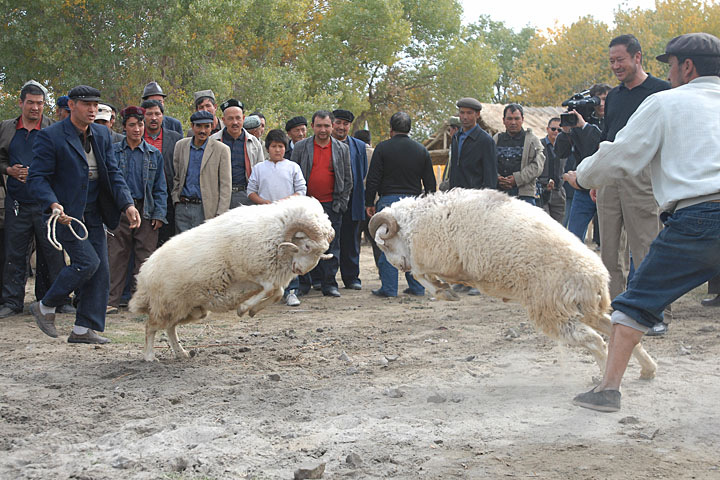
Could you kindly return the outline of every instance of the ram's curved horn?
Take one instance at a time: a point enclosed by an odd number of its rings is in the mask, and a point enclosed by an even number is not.
[[[387,233],[380,237],[384,240],[396,235],[399,229],[398,223],[391,213],[387,212],[379,212],[372,216],[368,226],[370,234],[374,238],[377,230],[382,224],[386,225]]]
[[[288,242],[292,242],[293,237],[299,232],[303,232],[309,238],[314,241],[319,242],[325,237],[317,224],[305,221],[295,221],[286,228],[283,241]],[[328,243],[332,240],[332,236],[328,241]]]

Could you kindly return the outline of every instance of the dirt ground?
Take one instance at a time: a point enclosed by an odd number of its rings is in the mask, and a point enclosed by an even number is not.
[[[369,290],[380,286],[369,249],[363,249],[362,260],[363,291],[342,290],[342,299],[326,298],[313,291],[297,308],[275,305],[251,319],[233,314],[214,315],[209,323],[180,327],[179,336],[194,357],[180,362],[171,357],[164,334],[157,343],[158,363],[141,361],[145,319],[126,312],[109,317],[106,333],[113,341],[107,346],[68,345],[65,341],[74,319],[59,315],[59,340],[43,336],[29,315],[0,319],[0,479],[292,479],[294,470],[325,465],[325,479],[494,479],[511,477],[553,479],[720,479],[720,311],[699,306],[704,286],[675,303],[675,320],[665,338],[647,338],[646,349],[659,362],[658,377],[651,381],[639,380],[639,366],[631,362],[624,385],[622,411],[608,415],[571,406],[573,395],[590,389],[599,373],[589,354],[557,343],[535,332],[521,307],[483,296],[448,302],[401,295],[395,299],[374,298]]]

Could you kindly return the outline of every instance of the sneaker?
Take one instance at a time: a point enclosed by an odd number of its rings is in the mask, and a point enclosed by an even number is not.
[[[68,338],[68,343],[100,344],[105,344],[110,342],[110,339],[103,337],[99,335],[92,329],[88,329],[87,333],[80,335],[72,331]]]
[[[117,314],[119,311],[120,310],[116,307],[111,305],[108,305],[106,308],[106,315],[115,314]]]
[[[451,287],[454,292],[459,293],[464,293],[468,292],[471,288],[471,287],[461,284],[455,284]]]
[[[668,326],[666,323],[663,322],[655,324],[652,328],[650,328],[646,334],[646,336],[661,336],[665,334],[667,332]]]
[[[605,390],[597,392],[593,389],[593,390],[576,396],[573,400],[574,405],[602,412],[615,412],[620,410],[621,402],[621,393],[617,390]]]
[[[51,313],[43,315],[40,310],[39,306],[39,302],[33,302],[29,308],[30,312],[34,317],[37,325],[41,330],[45,334],[53,338],[57,338],[58,334],[55,327],[55,314]]]
[[[285,302],[287,306],[294,307],[299,306],[301,303],[294,291],[293,289],[286,297],[286,302]]]
[[[481,293],[478,289],[473,287],[474,288],[470,288],[467,292],[467,295],[472,296],[477,296],[481,294]]]

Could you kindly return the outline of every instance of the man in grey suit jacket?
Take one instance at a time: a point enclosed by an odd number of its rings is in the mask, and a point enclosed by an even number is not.
[[[177,142],[174,154],[174,177],[172,195],[175,208],[175,220],[177,233],[181,233],[229,210],[231,195],[231,155],[229,147],[219,141],[209,138],[215,116],[208,112],[201,110],[194,113],[190,118],[192,125],[193,136],[185,138]]]
[[[333,117],[332,112],[320,110],[313,114],[311,125],[314,135],[297,143],[292,151],[291,160],[299,164],[307,184],[307,195],[319,199],[332,224],[335,234],[328,251],[334,257],[329,260],[322,260],[310,275],[320,279],[323,296],[340,297],[336,276],[339,265],[339,241],[342,216],[346,210],[353,186],[353,180],[348,146],[331,136]],[[300,278],[300,295],[310,291],[311,282],[307,275]]]

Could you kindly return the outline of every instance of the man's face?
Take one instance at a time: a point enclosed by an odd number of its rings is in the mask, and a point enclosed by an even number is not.
[[[303,139],[307,136],[307,125],[299,125],[292,128],[287,132],[291,140],[296,143]]]
[[[68,111],[64,108],[59,108],[56,113],[58,120],[61,121],[70,116],[70,112]]]
[[[670,68],[668,75],[668,81],[670,82],[672,89],[685,84],[688,83],[683,73],[686,68],[684,64],[679,63],[677,56],[670,56],[668,61]]]
[[[343,142],[348,135],[351,123],[346,120],[342,119],[336,118],[332,124],[333,129],[332,134],[335,138]]]
[[[600,105],[594,107],[595,113],[598,118],[604,118],[604,114],[605,102],[607,96],[607,92],[601,94],[597,95],[601,102]]]
[[[212,130],[212,123],[193,123],[192,128],[193,134],[196,140],[196,143],[201,144],[205,142],[210,135]]]
[[[259,138],[263,136],[266,126],[266,119],[262,117],[260,117],[260,122],[261,124],[258,131],[259,131],[258,139]]]
[[[24,101],[20,101],[19,103],[21,110],[22,117],[34,122],[40,121],[44,107],[44,96],[42,95],[27,94]]]
[[[112,127],[110,127],[110,123],[108,120],[96,119],[94,123],[105,126],[109,129]]]
[[[459,129],[457,126],[451,125],[448,128],[448,133],[451,137],[455,135],[457,133]]]
[[[144,123],[143,121],[133,117],[130,117],[126,122],[124,127],[128,140],[134,143],[138,143],[141,141],[144,134]]]
[[[464,130],[468,130],[474,127],[480,117],[480,112],[470,108],[464,107],[459,107],[459,111],[458,115],[460,119],[462,126]]]
[[[164,116],[159,107],[156,106],[146,109],[145,114],[145,125],[148,131],[154,134],[159,131],[162,125],[163,119]]]
[[[164,108],[164,97],[161,95],[152,95],[147,97],[143,100],[158,100],[163,106]]]
[[[200,111],[202,110],[207,111],[215,115],[216,110],[216,106],[209,98],[205,98],[202,103],[201,103],[197,106],[196,111]]]
[[[111,117],[109,122],[108,123],[108,128],[112,130],[113,127],[116,120],[116,115],[114,111],[111,113]]]
[[[284,143],[272,141],[269,146],[268,151],[271,161],[276,162],[280,161],[283,159],[285,152],[285,147]]]
[[[548,138],[550,142],[554,144],[560,130],[560,122],[556,120],[556,121],[549,122],[551,123],[546,128]]]
[[[332,129],[332,125],[331,121],[329,117],[321,118],[317,116],[311,125],[313,129],[315,136],[323,142],[329,140]]]
[[[642,57],[641,52],[637,52],[634,56],[628,53],[625,45],[615,45],[609,49],[609,61],[611,69],[619,81],[626,84],[632,82],[638,73],[640,66]]]
[[[518,133],[522,130],[523,122],[523,117],[522,113],[518,110],[513,111],[507,110],[507,111],[503,120],[506,130],[509,134],[514,135]]]
[[[94,122],[98,109],[98,101],[69,100],[68,105],[71,111],[71,119],[81,124],[86,126]]]
[[[227,107],[223,113],[223,121],[229,134],[234,138],[237,138],[241,135],[244,122],[244,115],[241,108],[232,106],[234,107]]]
[[[262,131],[262,126],[261,126],[256,127],[256,128],[248,130],[249,133],[259,139],[261,139]]]

